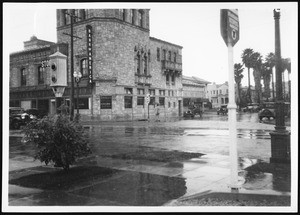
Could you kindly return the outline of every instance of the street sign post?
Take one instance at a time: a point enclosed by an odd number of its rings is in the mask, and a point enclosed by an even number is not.
[[[146,103],[148,107],[147,106],[148,112],[148,122],[149,120],[149,108],[150,98],[150,94],[147,94],[146,97]]]
[[[222,37],[228,48],[228,58],[229,90],[228,116],[229,122],[229,140],[230,148],[231,170],[231,176],[230,182],[231,192],[238,193],[240,186],[238,182],[238,165],[237,146],[237,142],[236,119],[236,109],[237,107],[235,101],[234,75],[233,54],[233,47],[239,39],[239,26],[238,11],[237,9],[233,10],[229,9],[221,9],[220,19],[221,27],[221,33]]]

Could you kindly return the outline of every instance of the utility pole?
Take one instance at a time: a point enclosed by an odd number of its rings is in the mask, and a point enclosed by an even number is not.
[[[73,47],[73,41],[74,37],[75,37],[79,39],[83,39],[82,38],[75,36],[74,36],[73,27],[74,22],[74,18],[81,18],[74,15],[74,8],[73,10],[72,8],[71,13],[65,13],[65,14],[70,16],[70,25],[71,31],[70,29],[70,34],[64,33],[62,33],[71,37],[71,43],[70,41],[71,48],[71,52],[70,56],[71,60],[71,90],[70,107],[70,120],[73,121],[74,115],[74,64]]]
[[[276,99],[275,106],[276,118],[276,122],[275,131],[270,133],[271,137],[271,154],[270,163],[290,163],[290,132],[286,130],[284,119],[285,118],[284,114],[284,110],[285,106],[282,93],[282,61],[281,56],[280,33],[280,22],[279,24],[280,16],[280,9],[273,9],[275,24],[275,52],[276,66],[275,64],[276,72]]]

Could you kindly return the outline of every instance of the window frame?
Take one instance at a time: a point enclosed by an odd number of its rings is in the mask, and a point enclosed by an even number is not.
[[[38,85],[42,85],[45,84],[45,80],[44,75],[45,72],[43,66],[41,65],[39,65],[37,69],[38,69]]]
[[[129,109],[133,107],[133,103],[132,105],[133,101],[132,103],[133,97],[134,96],[124,96],[124,107],[125,109]]]
[[[21,86],[26,86],[27,82],[26,84],[27,81],[26,80],[26,68],[21,68],[21,79],[20,77]]]
[[[112,96],[100,96],[100,109],[103,110],[107,110],[112,109]],[[107,98],[108,102],[106,100]]]

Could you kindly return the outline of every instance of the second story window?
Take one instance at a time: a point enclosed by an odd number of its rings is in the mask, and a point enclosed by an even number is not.
[[[169,74],[166,74],[166,83],[169,84]]]
[[[133,95],[132,94],[132,88],[124,88],[125,92],[125,94]]]
[[[171,78],[172,76],[172,83],[174,86],[175,82],[175,74],[172,74]]]
[[[136,64],[136,73],[139,74],[141,73],[141,63],[140,54],[138,53],[135,58]]]
[[[83,77],[88,76],[87,61],[86,57],[84,60],[83,58],[80,62],[80,71]]]
[[[168,60],[171,61],[171,51],[169,51],[168,54]]]
[[[21,70],[21,86],[26,86],[26,69],[24,68],[22,69]]]
[[[177,59],[175,58],[177,57],[175,51],[174,54],[174,61],[175,63]]]
[[[44,84],[44,68],[42,66],[38,66],[38,84]]]
[[[147,75],[147,59],[146,55],[143,59],[143,63],[144,75]]]
[[[163,50],[163,60],[166,60],[166,50]]]
[[[157,48],[157,61],[160,61],[160,48]]]

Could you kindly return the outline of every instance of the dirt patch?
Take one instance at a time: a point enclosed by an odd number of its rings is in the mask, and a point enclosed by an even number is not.
[[[9,180],[9,184],[19,185],[19,186],[35,188],[41,189],[52,190],[64,190],[76,185],[82,182],[86,182],[92,180],[97,180],[111,176],[114,173],[118,171],[112,169],[95,166],[80,166],[71,168],[70,168],[68,172],[62,170],[52,171],[45,172],[32,174]]]

